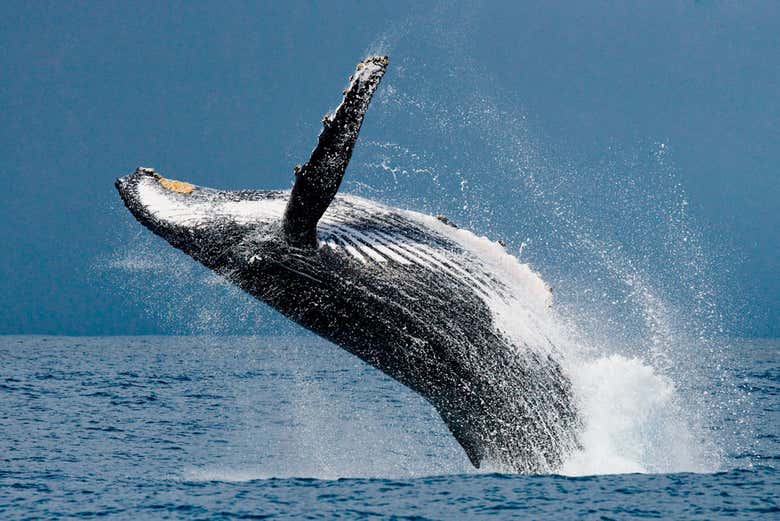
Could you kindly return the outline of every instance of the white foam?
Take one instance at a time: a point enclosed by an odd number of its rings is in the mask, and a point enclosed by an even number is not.
[[[695,431],[688,422],[674,383],[640,360],[614,355],[581,363],[571,375],[585,425],[581,436],[582,450],[572,455],[561,470],[566,475],[606,474],[640,472],[715,472],[719,466],[718,458],[707,458],[701,440],[693,435]]]
[[[271,475],[258,469],[241,469],[219,468],[192,468],[185,471],[180,479],[187,482],[245,482],[257,480],[262,480],[274,478],[297,477],[311,477],[309,476],[279,476]]]

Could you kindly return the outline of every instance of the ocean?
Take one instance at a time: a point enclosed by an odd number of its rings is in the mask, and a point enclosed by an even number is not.
[[[0,519],[58,519],[108,517],[119,519],[436,519],[513,518],[582,519],[765,519],[780,518],[780,436],[780,340],[722,340],[723,376],[699,391],[711,396],[718,413],[685,437],[686,420],[669,426],[669,417],[649,410],[672,403],[647,397],[656,389],[634,391],[625,411],[615,406],[629,390],[619,378],[630,365],[625,360],[611,372],[598,371],[598,382],[589,383],[607,398],[584,407],[583,454],[574,455],[559,475],[514,475],[473,468],[432,407],[420,397],[335,346],[312,336],[266,337],[78,337],[0,336]],[[738,400],[739,406],[717,408],[721,400]],[[642,385],[644,381],[639,371],[629,379]]]

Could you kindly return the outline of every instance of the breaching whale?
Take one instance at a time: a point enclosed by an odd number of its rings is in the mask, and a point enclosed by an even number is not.
[[[173,245],[302,326],[331,341],[420,394],[434,406],[475,467],[487,462],[502,470],[529,473],[550,472],[559,468],[565,456],[577,447],[578,416],[569,381],[561,367],[555,346],[532,325],[545,319],[548,289],[532,270],[504,251],[503,246],[458,228],[444,219],[383,205],[363,198],[337,193],[372,96],[388,65],[387,57],[372,56],[359,63],[337,109],[323,118],[323,128],[308,162],[296,168],[292,191],[221,191],[163,177],[153,169],[141,167],[115,182],[125,204],[139,222]]]

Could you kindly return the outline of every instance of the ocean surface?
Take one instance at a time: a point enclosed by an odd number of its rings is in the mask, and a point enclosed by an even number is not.
[[[367,519],[472,519],[477,518],[582,519],[780,519],[780,340],[723,341],[723,376],[706,391],[716,397],[725,386],[741,392],[740,407],[725,408],[719,424],[707,426],[708,442],[717,447],[705,472],[689,472],[651,451],[631,453],[632,446],[599,442],[629,428],[630,413],[603,418],[591,406],[584,421],[600,427],[586,436],[590,461],[569,464],[564,475],[522,476],[473,469],[430,405],[417,395],[334,346],[314,337],[68,337],[0,336],[0,519],[48,519],[110,517],[120,519]],[[657,436],[659,429],[644,423],[631,444],[642,445],[642,436]],[[610,379],[601,372],[599,388],[608,387]],[[648,472],[618,473],[640,467]]]

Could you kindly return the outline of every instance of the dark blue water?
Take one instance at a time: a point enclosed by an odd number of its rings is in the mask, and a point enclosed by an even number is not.
[[[780,341],[736,341],[725,344],[725,382],[746,394],[737,414],[725,411],[720,425],[711,426],[713,440],[726,454],[706,473],[607,474],[573,477],[507,475],[474,471],[431,407],[422,399],[333,346],[314,338],[228,337],[85,337],[0,337],[0,519],[95,517],[107,515],[129,519],[330,518],[463,519],[482,517],[626,519],[630,518],[739,519],[778,518],[780,442]],[[742,430],[749,443],[735,443],[730,432]],[[725,384],[720,382],[709,390],[715,395]]]

